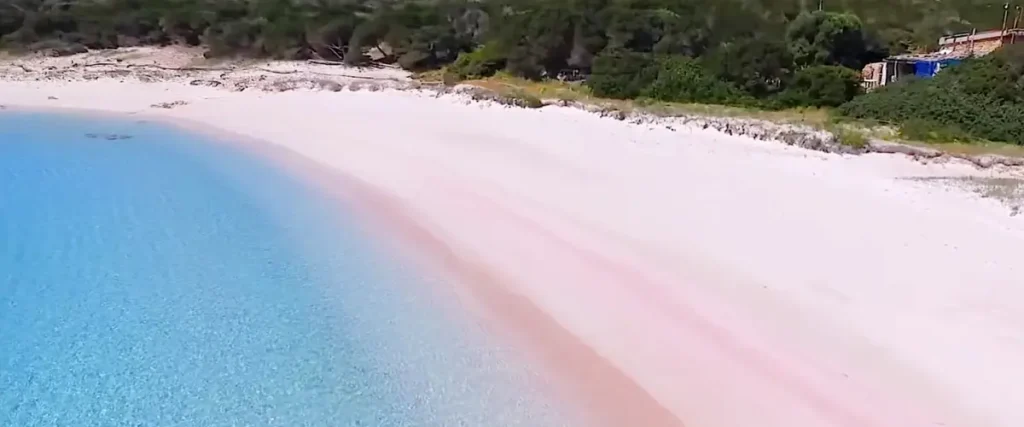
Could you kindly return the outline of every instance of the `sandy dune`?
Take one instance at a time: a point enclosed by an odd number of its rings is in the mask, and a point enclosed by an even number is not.
[[[606,411],[611,424],[707,427],[809,427],[1024,426],[1024,328],[1024,216],[1011,216],[1001,203],[934,181],[908,180],[913,177],[1012,176],[1012,172],[980,172],[961,163],[921,164],[894,155],[836,156],[693,129],[671,130],[610,120],[569,108],[511,109],[413,92],[235,92],[174,82],[150,83],[108,80],[85,82],[0,82],[0,104],[10,106],[83,108],[189,120],[277,144],[366,185],[428,238],[423,247],[443,251],[451,269],[463,274],[464,285],[509,332],[532,340],[554,369],[561,370],[596,411]],[[171,108],[152,108],[152,104],[184,101]]]

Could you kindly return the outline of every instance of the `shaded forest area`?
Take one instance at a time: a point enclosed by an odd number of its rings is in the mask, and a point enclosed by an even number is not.
[[[410,71],[444,68],[452,79],[480,78],[503,72],[530,79],[583,76],[596,96],[721,104],[760,108],[833,107],[850,116],[924,129],[919,134],[962,139],[985,138],[1024,144],[1024,130],[1003,126],[994,131],[965,108],[984,104],[1003,122],[1024,123],[1024,98],[1018,96],[1024,83],[1016,53],[1002,53],[992,58],[973,60],[936,80],[901,83],[868,95],[860,95],[860,67],[891,54],[930,48],[942,34],[1001,26],[1004,1],[998,0],[725,0],[0,0],[0,48],[69,54],[87,50],[143,45],[203,45],[210,57],[236,56],[287,59],[321,58],[356,65],[374,62],[395,64]],[[935,104],[936,99],[959,114],[935,112],[913,103]],[[944,85],[963,89],[971,98],[955,98]]]

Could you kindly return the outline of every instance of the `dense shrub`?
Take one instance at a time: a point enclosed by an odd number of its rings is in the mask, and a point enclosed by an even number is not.
[[[492,76],[505,67],[506,59],[503,52],[493,44],[487,44],[472,52],[464,52],[459,55],[455,62],[448,67],[447,71],[457,78],[458,80],[475,79]]]
[[[591,74],[586,82],[596,96],[621,99],[636,98],[646,91],[656,78],[659,70],[656,62],[652,54],[624,51],[620,50],[601,54],[593,60]]]
[[[1019,44],[1006,46],[987,57],[969,61],[945,71],[936,77],[935,84],[944,86],[952,90],[972,95],[987,95],[999,100],[1014,103],[1024,103],[1024,45]]]
[[[780,41],[755,38],[747,38],[728,43],[708,56],[704,61],[708,69],[723,80],[733,84],[750,95],[756,97],[766,97],[781,91],[791,75],[795,67],[792,56],[785,44]]]
[[[886,87],[855,99],[839,108],[840,113],[851,117],[871,119],[899,125],[904,136],[915,139],[955,141],[973,138],[1024,144],[1024,96],[1022,76],[1024,71],[1016,51],[1004,51],[984,58],[971,60],[943,71],[934,78],[925,80],[911,79]]]
[[[868,42],[861,19],[855,15],[847,13],[835,13],[818,10],[814,12],[804,12],[799,15],[788,25],[785,36],[790,50],[796,63],[802,66],[827,65],[840,65],[855,68],[860,68],[868,57]]]
[[[675,55],[662,56],[624,51],[619,51],[598,56],[593,63],[592,72],[587,83],[597,96],[625,99],[641,97],[662,101],[725,104],[746,102],[746,95],[734,86],[717,78],[697,61],[691,58]]]
[[[743,93],[734,86],[718,79],[695,60],[687,57],[679,56],[667,56],[657,59],[657,73],[655,79],[641,94],[645,97],[663,101],[723,104],[738,103],[744,98]]]
[[[847,102],[860,93],[860,74],[848,68],[836,66],[814,66],[797,71],[786,90],[780,97],[781,103],[785,106],[802,106],[835,107]]]

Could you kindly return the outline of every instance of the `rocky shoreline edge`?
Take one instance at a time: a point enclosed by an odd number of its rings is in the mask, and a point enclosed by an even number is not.
[[[877,139],[868,139],[860,146],[845,145],[835,133],[805,125],[780,123],[760,119],[689,114],[662,116],[640,111],[625,111],[616,107],[553,99],[542,99],[539,103],[507,95],[482,87],[466,84],[427,83],[408,78],[368,76],[356,69],[356,73],[344,72],[353,69],[315,62],[303,63],[265,63],[254,65],[201,66],[170,66],[124,63],[120,60],[77,63],[73,62],[69,66],[39,65],[15,59],[0,62],[0,79],[11,81],[85,81],[104,79],[126,80],[131,79],[143,82],[185,82],[190,85],[214,87],[232,91],[260,90],[270,92],[282,92],[294,90],[357,91],[406,90],[426,92],[435,96],[456,96],[468,102],[482,102],[522,108],[541,108],[552,106],[575,108],[605,117],[642,125],[660,126],[672,130],[683,127],[713,130],[729,135],[741,136],[763,141],[771,141],[820,152],[853,155],[876,153],[904,155],[921,162],[963,161],[983,170],[996,167],[1011,168],[1024,167],[1024,159],[993,154],[971,155],[945,152],[939,149],[915,146]],[[177,103],[165,103],[153,108],[174,108]]]

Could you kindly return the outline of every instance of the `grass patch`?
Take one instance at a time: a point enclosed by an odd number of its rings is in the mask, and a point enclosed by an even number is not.
[[[856,149],[864,149],[868,144],[868,139],[866,135],[858,129],[847,126],[840,125],[832,128],[831,131],[836,137],[837,142],[843,145]]]
[[[541,99],[555,99],[565,101],[588,102],[596,101],[599,99],[592,96],[589,88],[580,83],[571,83],[554,80],[538,81],[533,81],[513,76],[506,73],[499,73],[494,76],[482,79],[468,80],[463,83],[486,88],[501,94],[514,93],[524,94]]]
[[[433,84],[439,84],[445,82],[446,73],[446,69],[436,69],[438,70],[433,70],[421,72],[414,75],[414,79],[422,83]]]
[[[796,124],[822,128],[834,121],[830,110],[821,108],[803,108],[780,110],[764,110],[746,107],[705,104],[681,103],[673,103],[645,100],[634,101],[635,105],[650,113],[662,116],[697,115],[706,116],[743,118],[763,120],[777,123]]]
[[[921,119],[910,119],[903,123],[899,129],[900,136],[905,139],[919,141],[942,144],[943,143],[965,143],[974,142],[975,138],[972,138],[960,128],[952,125],[944,125]]]
[[[1006,143],[984,141],[968,143],[962,142],[938,143],[932,142],[910,141],[905,141],[906,144],[936,149],[938,149],[946,153],[967,156],[974,156],[990,154],[1011,157],[1020,157],[1024,158],[1024,146]]]

